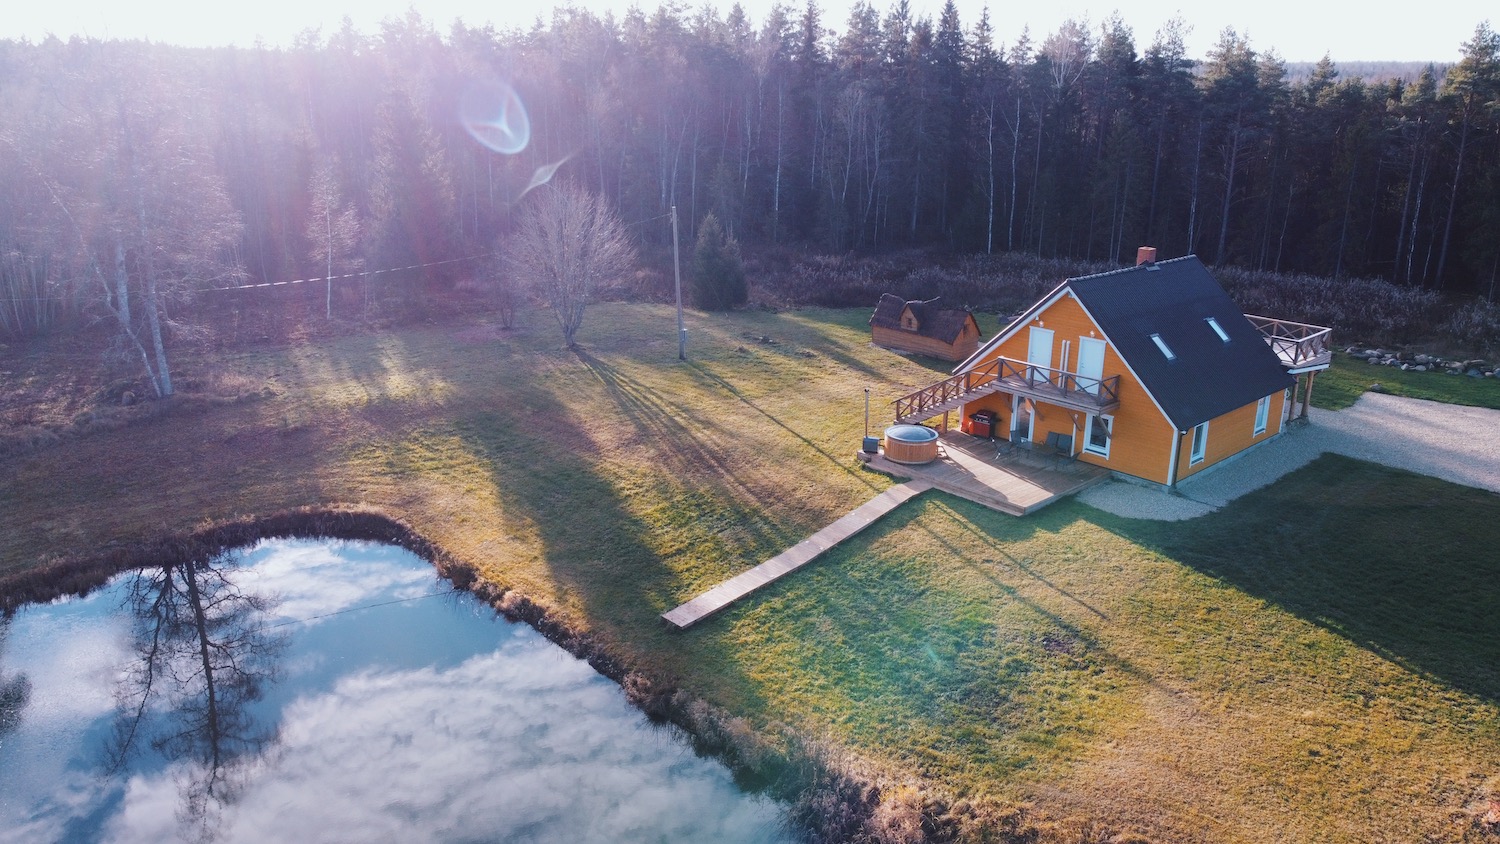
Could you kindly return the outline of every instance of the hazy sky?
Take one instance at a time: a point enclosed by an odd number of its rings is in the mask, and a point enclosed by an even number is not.
[[[1145,49],[1162,23],[1180,12],[1193,28],[1188,41],[1190,53],[1200,58],[1226,25],[1246,34],[1257,51],[1275,49],[1287,61],[1313,61],[1328,53],[1336,61],[1390,60],[1452,62],[1481,20],[1497,18],[1494,3],[1475,0],[1441,0],[1434,4],[1401,4],[1393,11],[1379,4],[1293,0],[1245,0],[1233,3],[1185,4],[1179,0],[1070,0],[1016,4],[988,0],[998,39],[1009,45],[1028,24],[1036,41],[1070,17],[1097,23],[1117,9],[1135,33],[1138,49]],[[0,19],[0,38],[41,38],[50,33],[65,38],[76,34],[102,38],[141,38],[188,45],[253,45],[258,38],[267,45],[285,45],[301,30],[320,27],[327,34],[348,14],[362,31],[374,32],[379,21],[414,6],[442,32],[458,17],[473,25],[491,22],[498,27],[525,26],[558,4],[529,0],[356,0],[266,0],[250,3],[205,4],[199,0],[14,0]],[[620,14],[632,4],[655,10],[657,0],[579,0],[571,5]],[[849,0],[820,0],[827,24],[841,30],[850,6]],[[987,0],[956,0],[966,29],[977,19]],[[742,4],[758,25],[773,0],[742,0]],[[937,16],[943,0],[910,0],[915,13]],[[883,14],[894,0],[874,0],[875,8]],[[722,12],[733,2],[714,2]],[[699,8],[701,2],[685,2],[687,8]],[[804,0],[789,3],[800,9]]]

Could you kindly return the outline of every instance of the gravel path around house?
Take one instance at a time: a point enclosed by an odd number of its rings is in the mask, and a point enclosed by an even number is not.
[[[1269,484],[1327,451],[1439,478],[1464,485],[1500,492],[1500,411],[1427,401],[1367,392],[1353,406],[1341,411],[1311,409],[1309,424],[1291,426],[1284,435],[1216,469],[1181,482],[1177,495],[1127,481],[1111,480],[1081,492],[1077,498],[1084,503],[1124,517],[1176,521],[1204,515],[1249,492]]]

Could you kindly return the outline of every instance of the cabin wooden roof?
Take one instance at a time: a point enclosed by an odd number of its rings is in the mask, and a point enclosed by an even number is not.
[[[1195,254],[1065,281],[958,367],[959,372],[977,364],[997,345],[1020,330],[1060,297],[1071,292],[1176,428],[1182,431],[1293,385],[1294,381],[1261,336]],[[1208,321],[1211,317],[1229,338],[1223,341]],[[1173,354],[1170,360],[1151,335],[1159,338]]]
[[[969,311],[958,309],[945,309],[938,306],[939,298],[927,300],[905,300],[893,294],[887,293],[882,295],[869,322],[870,326],[906,331],[902,324],[902,315],[909,308],[917,322],[916,334],[951,344],[958,339],[966,323],[974,318]]]

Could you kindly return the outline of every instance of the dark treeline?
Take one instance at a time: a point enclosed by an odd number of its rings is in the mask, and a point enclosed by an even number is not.
[[[679,206],[687,238],[710,211],[740,242],[871,253],[916,246],[1105,262],[1128,261],[1140,243],[1255,270],[1379,278],[1422,289],[1494,296],[1500,255],[1500,37],[1481,23],[1451,67],[1373,83],[1344,76],[1326,59],[1295,83],[1278,57],[1228,30],[1203,58],[1185,54],[1182,21],[1169,23],[1144,46],[1117,15],[1093,28],[1069,22],[1039,40],[997,45],[988,18],[961,22],[951,1],[937,20],[914,16],[904,0],[883,11],[860,1],[839,26],[817,5],[775,8],[765,20],[669,6],[616,19],[568,9],[526,32],[455,26],[445,35],[413,12],[375,32],[309,33],[289,49],[190,49],[131,42],[0,42],[0,327],[20,332],[89,307],[120,323],[126,349],[148,367],[183,291],[468,258],[493,252],[525,187],[542,167],[604,195],[647,247],[670,243],[669,206]],[[530,113],[530,143],[512,155],[476,143],[458,119],[466,93],[507,83]],[[459,261],[426,271],[436,284],[483,273],[483,264]]]

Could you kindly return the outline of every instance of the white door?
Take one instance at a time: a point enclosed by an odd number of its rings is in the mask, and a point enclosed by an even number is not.
[[[1080,389],[1095,395],[1099,394],[1102,376],[1106,345],[1104,341],[1091,338],[1080,338],[1079,343],[1077,372]]]
[[[1030,331],[1027,363],[1040,367],[1051,368],[1054,330],[1032,327]],[[1039,382],[1047,379],[1047,374],[1043,372],[1034,372],[1029,376],[1033,382]]]

